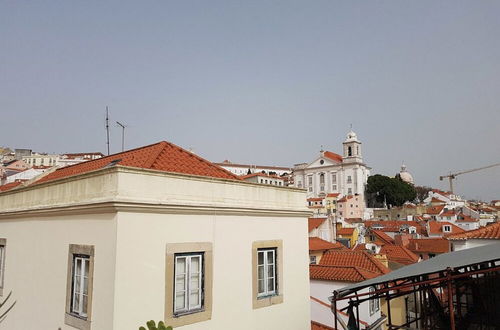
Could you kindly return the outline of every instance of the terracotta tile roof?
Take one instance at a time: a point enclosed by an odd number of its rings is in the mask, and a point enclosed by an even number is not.
[[[343,160],[342,156],[339,156],[341,155],[329,151],[325,151],[324,153],[324,157],[325,157],[338,163],[341,163]]]
[[[360,218],[346,218],[344,221],[351,224],[356,223],[363,223],[363,220]]]
[[[373,230],[373,228],[370,232],[374,234],[379,240],[386,244],[394,244],[394,239],[388,235],[384,232],[379,230]]]
[[[308,198],[307,201],[321,201],[324,199],[320,197],[310,197],[312,198]]]
[[[17,181],[9,183],[8,183],[4,185],[0,186],[0,192],[7,191],[12,189],[16,187],[22,183],[22,181]]]
[[[432,234],[452,234],[465,232],[465,230],[449,222],[434,221],[430,221],[427,223],[429,227],[429,235]],[[451,226],[451,232],[444,232],[443,227],[444,225]]]
[[[345,246],[340,243],[336,242],[334,243],[323,240],[317,237],[310,237],[309,240],[309,251],[318,251],[336,249],[347,249]]]
[[[310,265],[310,279],[321,280],[337,281],[348,282],[359,282],[376,277],[381,275],[380,273],[371,271],[354,266],[335,266],[323,265]]]
[[[448,210],[450,211],[445,211],[438,216],[442,217],[449,216],[451,217],[456,215],[456,213],[452,210]]]
[[[337,197],[341,194],[337,193],[330,193],[325,197],[334,197],[332,198]]]
[[[358,267],[379,274],[379,275],[388,273],[390,270],[366,251],[357,251],[351,250],[345,249],[347,250],[331,250],[325,253],[322,257],[320,261],[320,265],[329,266],[349,266]]]
[[[445,202],[435,197],[432,197],[431,202],[432,203],[436,203],[436,202],[445,204]]]
[[[313,321],[311,321],[311,330],[336,330],[333,328],[320,323]]]
[[[460,213],[457,217],[457,220],[454,222],[477,222],[480,220],[471,217],[467,215],[461,214]]]
[[[310,233],[313,229],[314,229],[319,227],[326,219],[327,218],[309,218],[308,221],[308,229]]]
[[[354,231],[354,228],[339,228],[341,229],[337,229],[337,235],[353,235]]]
[[[475,230],[467,231],[462,233],[452,234],[447,236],[447,239],[452,240],[480,239],[500,239],[500,221],[481,228]]]
[[[401,264],[407,265],[412,264],[418,262],[419,257],[412,252],[408,249],[402,246],[398,245],[391,245],[387,244],[383,245],[380,251],[380,254],[385,254],[389,261],[395,262]]]
[[[443,238],[428,238],[426,239],[410,239],[409,242],[408,249],[417,254],[422,253],[431,253],[435,254],[444,253],[450,252],[450,243],[447,239]]]
[[[336,202],[340,203],[345,202],[348,200],[353,198],[353,196],[351,195],[347,195],[343,197]]]
[[[440,205],[436,206],[428,207],[426,211],[426,214],[433,215],[437,215],[441,213],[445,206],[446,205]]]
[[[236,180],[241,180],[239,177],[224,169],[204,159],[169,142],[162,141],[158,143],[126,151],[97,159],[65,167],[57,170],[40,179],[36,183],[51,181],[104,168],[114,162],[119,165],[170,172]]]

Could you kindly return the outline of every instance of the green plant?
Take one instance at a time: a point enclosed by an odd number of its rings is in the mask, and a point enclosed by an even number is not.
[[[166,327],[163,321],[159,321],[157,327],[155,321],[151,320],[146,323],[148,330],[172,330],[174,329],[170,326]],[[138,329],[141,330],[145,330],[147,329],[142,326]]]

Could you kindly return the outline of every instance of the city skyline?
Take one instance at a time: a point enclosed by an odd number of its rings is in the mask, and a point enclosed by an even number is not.
[[[363,144],[364,159],[374,174],[395,175],[404,161],[418,184],[447,190],[447,181],[438,181],[440,175],[489,165],[500,161],[500,112],[498,108],[500,101],[500,43],[498,39],[500,4],[483,1],[474,3],[448,1],[437,4],[429,1],[406,4],[387,2],[359,4],[321,1],[310,4],[295,2],[256,2],[233,5],[227,1],[210,3],[160,3],[141,5],[131,3],[1,3],[0,8],[0,35],[8,52],[0,52],[0,102],[3,125],[0,135],[0,144],[12,148],[28,148],[42,152],[106,151],[104,123],[105,105],[110,107],[112,130],[112,152],[121,151],[121,129],[115,126],[116,120],[126,124],[126,149],[166,140],[187,148],[216,163],[228,158],[232,162],[290,166],[296,163],[312,161],[322,148],[341,154],[341,146],[351,125]],[[500,168],[459,176],[455,183],[456,191],[466,198],[499,199]]]

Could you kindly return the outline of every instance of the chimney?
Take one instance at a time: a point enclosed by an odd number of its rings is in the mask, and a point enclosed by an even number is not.
[[[397,234],[399,235],[395,235],[394,240],[395,238],[395,244],[398,245],[405,247],[407,247],[409,244],[409,240],[412,236],[409,234]]]

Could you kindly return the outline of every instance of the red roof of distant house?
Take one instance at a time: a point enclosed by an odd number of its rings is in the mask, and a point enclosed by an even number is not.
[[[384,232],[379,230],[373,230],[372,228],[371,233],[372,233],[385,244],[394,244],[394,239],[388,235]]]
[[[465,231],[465,230],[449,222],[431,221],[427,223],[429,227],[429,231],[428,234],[450,234],[461,233]],[[446,226],[444,225],[452,227],[451,228],[451,232],[446,232],[443,230],[443,226]]]
[[[333,328],[320,323],[313,321],[311,321],[311,330],[336,330]]]
[[[363,220],[360,218],[346,218],[344,221],[350,224],[357,223],[363,223]]]
[[[349,282],[359,282],[376,277],[381,275],[380,272],[373,272],[359,267],[353,266],[337,266],[323,265],[310,265],[310,279]]]
[[[329,151],[325,151],[324,153],[324,157],[329,158],[329,159],[334,161],[338,163],[341,163],[343,160],[342,156],[339,156],[341,155]]]
[[[441,213],[445,206],[446,205],[436,205],[438,206],[434,206],[428,207],[425,213],[429,214],[430,215],[437,215]]]
[[[347,249],[345,246],[340,243],[336,242],[334,243],[323,240],[317,237],[310,237],[309,240],[309,251],[318,251],[334,249]]]
[[[13,181],[15,182],[8,183],[4,185],[0,186],[0,192],[7,191],[16,187],[22,183],[22,181]]]
[[[312,198],[308,198],[307,201],[321,201],[324,199],[320,197],[310,197]]]
[[[327,218],[309,218],[308,220],[308,224],[309,232],[310,232],[314,229],[319,227],[326,219]]]
[[[448,196],[452,193],[450,192],[448,192],[442,191],[438,189],[432,189],[432,192],[437,193],[443,196]]]
[[[441,238],[428,238],[426,239],[410,239],[409,242],[408,249],[417,254],[422,253],[430,253],[434,254],[445,253],[450,252],[450,243],[447,239]]]
[[[471,217],[467,215],[461,214],[460,213],[457,217],[456,223],[457,222],[477,222],[480,220]]]
[[[395,262],[401,264],[407,265],[412,264],[418,262],[419,257],[412,252],[408,249],[402,246],[398,245],[393,245],[387,244],[383,245],[380,251],[380,254],[385,254],[389,261]]]
[[[462,233],[452,234],[447,236],[447,239],[454,240],[478,239],[500,239],[500,221],[481,228],[475,230],[467,231]]]
[[[354,231],[354,228],[341,228],[337,229],[337,235],[353,235]]]
[[[436,203],[436,202],[445,204],[446,203],[442,200],[435,197],[432,197],[431,202],[432,203]]]
[[[204,159],[169,142],[162,141],[158,143],[126,151],[97,159],[65,167],[57,170],[38,180],[37,183],[47,182],[96,170],[101,169],[110,165],[119,165],[170,172],[235,180],[241,180],[239,177],[224,169]]]
[[[366,251],[361,251],[351,250],[345,249],[347,250],[331,250],[325,253],[322,257],[320,261],[320,265],[329,266],[352,266],[357,267],[373,272],[378,273],[379,275],[388,273],[390,270]]]
[[[345,202],[348,200],[353,198],[353,195],[347,195],[343,197],[336,202],[340,203]]]
[[[449,211],[451,210],[447,211],[446,211],[440,214],[439,216],[442,217],[447,217],[447,216],[451,217],[456,215],[456,214],[453,210]]]
[[[325,197],[337,197],[341,194],[338,193],[330,193]]]

